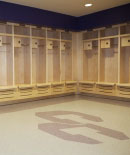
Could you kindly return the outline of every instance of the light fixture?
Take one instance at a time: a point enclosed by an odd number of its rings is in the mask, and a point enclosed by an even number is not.
[[[85,3],[85,7],[89,7],[93,5],[91,3],[87,3],[86,5]]]

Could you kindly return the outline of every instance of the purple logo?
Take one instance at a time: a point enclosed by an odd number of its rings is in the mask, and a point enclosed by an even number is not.
[[[100,141],[80,134],[73,135],[65,132],[64,133],[63,129],[68,129],[81,127],[86,129],[87,131],[87,128],[91,129],[95,131],[99,134],[119,140],[126,140],[130,139],[123,133],[119,131],[118,131],[103,127],[93,124],[94,122],[103,122],[103,120],[99,117],[91,115],[85,114],[79,112],[67,111],[50,111],[48,112],[40,112],[36,113],[36,116],[47,120],[52,122],[53,123],[49,123],[39,124],[38,127],[39,129],[52,135],[62,139],[64,140],[77,142],[89,144],[97,144],[104,143]],[[93,123],[84,123],[86,124],[76,121],[74,121],[70,119],[61,119],[56,117],[56,116],[67,115],[71,115],[69,114],[78,116],[86,120],[92,121]]]

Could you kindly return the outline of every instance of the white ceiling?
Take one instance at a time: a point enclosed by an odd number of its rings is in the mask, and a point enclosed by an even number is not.
[[[57,12],[69,15],[76,16],[80,16],[89,14],[103,10],[114,7],[129,3],[130,1],[130,0],[2,0],[4,1],[19,4],[29,6],[46,10]],[[93,6],[88,8],[85,8],[84,5],[86,3],[93,3]]]

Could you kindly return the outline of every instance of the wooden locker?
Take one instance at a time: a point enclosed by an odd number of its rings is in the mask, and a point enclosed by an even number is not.
[[[49,40],[48,42],[47,40],[47,48],[48,50],[52,50],[53,48],[53,41]]]
[[[38,47],[38,40],[36,39],[32,39],[32,47],[33,49],[37,49]]]
[[[101,40],[101,48],[110,48],[110,39],[104,39],[106,40]]]
[[[121,46],[124,47],[130,46],[130,37],[125,37],[121,38]]]
[[[92,41],[87,41],[85,42],[84,43],[84,50],[92,50]]]
[[[2,45],[2,36],[0,36],[0,48]]]
[[[21,47],[21,38],[14,38],[14,47],[19,47],[17,48]]]
[[[65,42],[61,42],[61,50],[64,51],[65,51],[66,47],[66,43]]]

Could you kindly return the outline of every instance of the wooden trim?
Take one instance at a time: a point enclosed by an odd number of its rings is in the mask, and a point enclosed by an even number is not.
[[[45,40],[47,38],[41,37],[32,36],[32,37],[30,38],[35,39]]]
[[[60,39],[51,38],[47,38],[47,40],[56,41],[60,41]]]
[[[100,85],[107,86],[114,86],[115,84],[116,83],[111,83],[103,82],[100,82],[96,83],[96,85]]]
[[[53,86],[57,86],[66,84],[63,82],[55,82],[50,84]]]
[[[39,88],[42,87],[51,86],[51,83],[41,83],[43,84],[40,83],[35,85]]]
[[[32,85],[28,84],[29,85],[25,84],[23,85],[18,85],[18,88],[21,89],[34,88],[35,86],[36,85]]]
[[[102,37],[99,39],[103,40],[107,39],[118,38],[120,36],[118,35],[114,35],[114,36]]]
[[[94,41],[94,40],[98,40],[98,38],[94,39],[91,39],[83,40],[83,42]]]
[[[0,91],[7,90],[13,90],[17,89],[17,86],[2,86],[1,88],[0,86]]]
[[[20,35],[14,34],[14,37],[26,38],[30,38],[30,36],[24,35]]]

